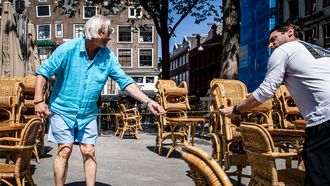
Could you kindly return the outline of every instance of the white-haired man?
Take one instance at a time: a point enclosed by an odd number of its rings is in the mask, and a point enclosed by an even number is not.
[[[109,76],[117,82],[122,90],[126,90],[132,97],[146,104],[151,112],[158,115],[165,113],[164,109],[157,103],[152,100],[139,89],[132,78],[126,75],[122,69],[115,55],[106,46],[111,39],[111,33],[110,18],[100,15],[96,15],[87,21],[84,29],[85,33],[84,36],[67,42],[58,47],[44,64],[39,67],[37,74],[34,103],[35,102],[35,113],[40,117],[45,117],[49,115],[49,125],[48,140],[53,142],[58,143],[58,152],[54,162],[54,169],[55,185],[59,186],[63,186],[66,179],[68,167],[68,161],[71,154],[74,142],[78,142],[83,157],[86,185],[90,186],[95,185],[96,173],[95,144],[97,136],[97,129],[96,116],[98,112],[97,101],[101,91]],[[51,95],[49,107],[45,104],[43,97],[43,88],[52,75],[56,75],[56,81]]]

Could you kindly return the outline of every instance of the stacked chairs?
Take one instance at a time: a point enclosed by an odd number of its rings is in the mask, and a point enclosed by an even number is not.
[[[185,139],[187,135],[187,131],[186,131],[179,127],[175,129],[177,130],[172,135],[167,117],[176,118],[187,118],[187,112],[190,108],[188,96],[188,90],[187,85],[185,81],[181,82],[177,87],[176,83],[172,80],[157,80],[156,87],[158,90],[156,97],[157,102],[166,110],[166,116],[162,115],[157,117],[157,121],[155,123],[157,126],[157,131],[155,150],[155,152],[158,146],[158,153],[162,155],[162,149],[164,145],[164,140],[171,139],[173,144],[177,140],[182,143]],[[169,151],[166,157],[169,157],[171,151]]]
[[[115,136],[117,136],[117,135],[122,139],[125,133],[126,134],[127,133],[131,135],[134,135],[137,140],[138,138],[138,130],[141,129],[142,129],[141,124],[141,117],[137,108],[132,108],[128,109],[122,102],[120,105],[120,112],[121,116],[119,119],[116,127]]]
[[[304,129],[306,125],[305,121],[301,115],[290,94],[285,85],[281,85],[278,89],[275,95],[278,105],[277,109],[281,116],[281,126],[282,128],[293,129]]]
[[[304,185],[304,172],[301,170],[292,168],[277,170],[275,159],[290,159],[298,156],[298,152],[283,152],[275,151],[274,143],[272,138],[268,131],[262,126],[255,123],[241,122],[239,129],[241,133],[242,138],[244,142],[244,148],[247,152],[251,167],[251,179],[249,185]]]
[[[226,174],[222,169],[218,163],[205,152],[198,148],[187,144],[186,143],[181,154],[182,158],[186,161],[190,168],[191,169],[192,177],[194,181],[196,186],[228,186],[232,186],[232,184],[229,178]]]
[[[237,170],[228,174],[238,176],[238,183],[240,183],[242,175],[242,171],[243,167],[250,165],[249,164],[247,155],[243,149],[242,140],[239,132],[236,131],[237,127],[228,117],[223,117],[218,111],[218,109],[230,106],[231,104],[235,104],[240,101],[246,98],[247,91],[246,87],[240,82],[236,80],[229,80],[215,79],[210,82],[211,89],[210,94],[214,97],[214,101],[212,102],[210,110],[211,110],[210,115],[209,126],[210,130],[209,132],[212,142],[212,150],[213,148],[212,156],[218,161],[221,166],[223,166],[225,171],[228,171],[232,166],[236,166]]]
[[[0,115],[2,119],[7,118],[5,119],[0,121],[5,122],[16,122],[20,121],[22,114],[24,106],[23,102],[24,100],[23,96],[23,92],[25,88],[24,84],[19,80],[15,78],[0,78]]]

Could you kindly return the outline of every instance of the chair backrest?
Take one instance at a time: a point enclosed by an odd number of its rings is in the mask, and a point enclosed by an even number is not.
[[[177,86],[175,82],[172,80],[158,80],[156,84],[156,88],[158,89],[157,100],[162,105],[165,110],[170,109],[174,109],[189,110],[191,109],[189,103],[188,93],[188,89],[187,85],[185,81],[183,81]]]
[[[37,136],[40,126],[42,122],[40,118],[34,118],[30,120],[29,121],[24,128],[21,133],[21,138],[19,143],[18,145],[20,149],[21,147],[19,154],[15,155],[18,156],[16,163],[21,172],[23,170],[29,169],[31,157],[33,152],[34,144],[35,146]]]
[[[193,179],[195,183],[195,185],[204,185],[217,186],[222,185],[227,186],[231,186],[232,184],[229,178],[226,174],[222,169],[218,163],[205,152],[198,148],[187,144],[183,147],[182,155],[181,153],[183,159],[187,162],[191,170]]]
[[[268,131],[262,126],[258,124],[249,122],[241,122],[239,129],[244,143],[244,149],[247,151],[252,170],[252,174],[260,177],[271,182],[272,178],[277,180],[277,173],[275,160],[273,159],[271,155],[275,150],[274,144],[272,139]],[[269,154],[269,157],[264,155]]]

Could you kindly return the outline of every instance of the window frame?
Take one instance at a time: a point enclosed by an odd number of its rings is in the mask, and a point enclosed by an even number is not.
[[[37,26],[37,40],[51,40],[52,36],[51,35],[51,24],[39,24]],[[47,26],[48,25],[49,27],[49,38],[39,38],[39,27],[42,26]]]
[[[128,18],[131,19],[137,19],[142,18],[142,8],[141,6],[136,7],[132,6],[129,6],[128,9]],[[140,11],[140,15],[138,16],[136,16],[137,12],[137,8],[141,9]],[[133,16],[129,13],[131,13],[131,9],[134,9],[134,15]]]
[[[73,39],[78,38],[81,36],[77,37],[76,38],[75,31],[75,27],[78,26],[78,25],[83,27],[84,29],[84,24],[82,24],[76,23],[78,24],[73,24],[73,38],[72,36]],[[83,32],[83,34],[84,34],[84,33]]]
[[[119,36],[120,32],[119,28],[122,27],[130,27],[130,29],[131,29],[131,25],[117,25],[117,43],[133,43],[133,34],[132,29],[130,33],[131,34],[130,37],[130,41],[122,41],[118,40],[121,38]]]
[[[83,19],[89,19],[94,16],[99,14],[98,13],[97,10],[98,12],[98,7],[96,6],[83,6]],[[90,17],[85,17],[85,8],[95,8],[95,15],[94,15]]]
[[[152,68],[154,65],[154,49],[152,48],[139,48],[138,51],[138,68]],[[140,55],[141,51],[140,53],[141,50],[151,50],[151,66],[141,66],[140,63]]]
[[[45,17],[51,17],[51,12],[50,5],[36,5],[36,17],[39,17],[37,18],[42,17],[40,18]],[[39,14],[38,7],[42,7],[40,6],[46,7],[44,6],[48,6],[49,15],[47,16],[48,15],[44,16],[39,16]]]
[[[55,38],[63,38],[63,24],[61,23],[55,23],[54,28]],[[58,30],[57,32],[57,25],[61,25],[61,35],[59,35],[61,36],[57,35]]]
[[[141,30],[142,24],[139,28],[138,37],[138,43],[154,43],[154,26],[150,25],[149,25],[146,27],[151,27],[151,41],[149,42],[150,41],[145,42],[140,40],[141,34]]]
[[[133,49],[131,48],[117,48],[117,55],[118,61],[122,66],[124,68],[132,68],[133,66]],[[124,66],[120,63],[119,58],[119,51],[121,50],[130,50],[131,52],[131,57],[129,58],[131,58],[130,62],[130,66]]]

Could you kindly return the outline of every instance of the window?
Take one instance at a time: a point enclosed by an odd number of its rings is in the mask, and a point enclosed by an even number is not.
[[[316,28],[317,27],[313,28],[309,30],[305,31],[305,41],[310,42],[308,43],[316,44],[317,33]]]
[[[42,65],[43,63],[46,59],[48,59],[51,54],[53,50],[53,47],[51,46],[41,46],[43,47],[38,47],[38,51],[41,62]]]
[[[138,83],[143,83],[143,77],[132,77],[135,82]]]
[[[63,24],[55,24],[55,37],[58,38],[63,37]]]
[[[36,5],[37,17],[49,17],[51,16],[50,11],[50,5],[38,5],[37,7]]]
[[[132,35],[131,26],[118,26],[118,42],[132,42]]]
[[[293,0],[289,1],[289,8],[290,14],[290,18],[294,20],[298,18],[299,16],[299,9],[296,7],[299,7],[299,0]]]
[[[83,17],[84,19],[88,19],[96,15],[97,15],[97,7],[95,6],[83,6]]]
[[[141,26],[139,30],[140,31],[139,34],[139,42],[142,43],[144,42],[151,43],[153,42],[153,27],[151,26]]]
[[[37,25],[37,39],[40,40],[47,40],[51,39],[51,24],[46,24],[44,25]]]
[[[325,8],[329,6],[330,6],[330,0],[323,0],[323,7]]]
[[[110,78],[108,78],[106,85],[106,90],[107,88],[106,92],[107,90],[106,94],[115,95],[117,93],[116,88],[116,82],[114,81]]]
[[[146,77],[146,83],[154,83],[154,77]]]
[[[39,2],[47,2],[47,0],[39,0]]]
[[[139,66],[142,67],[151,67],[152,65],[153,60],[153,56],[152,53],[153,53],[152,49],[140,49],[139,52]]]
[[[141,7],[136,7],[138,8],[133,7],[129,7],[128,14],[128,18],[142,18],[142,11]]]
[[[324,43],[324,48],[326,48],[330,50],[330,23],[329,23],[325,25],[323,25],[323,29]]]
[[[305,0],[305,15],[310,15],[316,11],[316,0]]]
[[[118,49],[118,59],[120,63],[123,67],[131,67],[132,65],[132,50],[130,49]]]
[[[84,25],[74,25],[74,29],[73,38],[78,38],[84,35]]]

